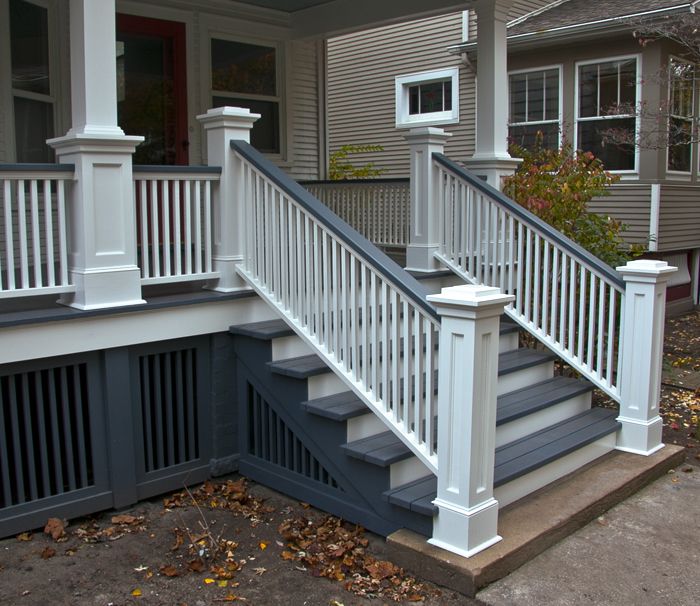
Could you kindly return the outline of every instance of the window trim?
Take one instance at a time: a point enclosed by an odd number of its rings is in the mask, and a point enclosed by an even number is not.
[[[428,71],[395,77],[395,124],[397,128],[410,128],[416,126],[424,126],[454,124],[459,123],[459,67]],[[409,115],[409,88],[416,85],[429,83],[451,79],[451,93],[452,109],[448,111],[435,112],[413,115]]]
[[[579,114],[579,89],[580,81],[579,72],[581,66],[597,64],[634,59],[636,74],[635,92],[636,104],[640,103],[642,99],[642,80],[641,76],[642,70],[642,53],[631,54],[605,57],[589,60],[576,61],[574,65],[574,122],[573,137],[574,149],[578,151],[578,126],[580,121],[591,121],[605,119],[620,119],[624,117],[635,117],[635,123],[634,169],[607,169],[610,173],[622,175],[622,177],[639,175],[640,152],[638,143],[641,124],[639,111],[636,116],[631,115],[617,116],[599,116],[580,119]]]
[[[669,55],[668,60],[669,76],[667,86],[668,120],[666,138],[667,145],[665,149],[666,153],[665,169],[666,174],[676,178],[688,179],[692,176],[694,166],[697,146],[691,140],[690,147],[690,154],[689,169],[686,171],[669,168],[670,152],[670,144],[668,139],[670,134],[670,122],[673,117],[672,113],[672,100],[671,96],[672,90],[672,81],[670,67],[673,61],[694,65],[696,72],[700,66],[689,61],[683,59],[674,55]],[[694,77],[692,93],[693,95],[691,103],[692,109],[692,113],[690,117],[691,131],[696,119],[698,108],[698,98],[695,81],[697,80],[697,73]]]
[[[512,126],[528,126],[542,124],[551,124],[556,122],[558,127],[558,148],[561,148],[563,137],[563,63],[514,70],[508,72],[508,102],[509,114],[508,129]],[[518,122],[510,123],[511,94],[510,87],[510,76],[527,73],[540,72],[544,72],[555,69],[558,71],[558,105],[557,120],[532,121]]]
[[[213,98],[217,97],[245,99],[276,102],[278,106],[279,134],[279,153],[263,153],[267,157],[276,161],[285,161],[288,156],[287,143],[289,139],[287,134],[288,122],[286,114],[286,95],[285,80],[288,69],[285,44],[281,41],[245,36],[234,33],[217,30],[209,29],[206,35],[207,46],[205,51],[207,66],[206,105],[213,108]],[[264,95],[258,95],[215,90],[212,85],[213,76],[211,47],[213,39],[273,48],[275,52],[275,72],[276,95],[272,96]]]

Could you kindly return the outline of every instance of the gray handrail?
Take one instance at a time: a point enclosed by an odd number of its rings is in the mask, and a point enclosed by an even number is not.
[[[44,163],[0,163],[0,172],[74,172],[75,168],[74,164]]]
[[[554,228],[516,202],[509,198],[463,167],[450,160],[442,154],[434,153],[433,158],[439,163],[466,181],[472,186],[496,201],[510,212],[515,215],[525,223],[532,226],[549,238],[560,247],[564,249],[581,263],[592,269],[622,291],[626,289],[621,274],[578,244],[562,234]]]
[[[300,180],[299,183],[303,185],[351,185],[360,184],[364,185],[369,184],[410,184],[410,178],[395,177],[393,178],[369,178],[353,179],[331,180]]]
[[[132,169],[133,173],[144,173],[189,174],[221,174],[222,170],[221,167],[211,166],[170,165],[133,165]]]
[[[415,302],[433,318],[439,321],[439,316],[434,306],[426,300],[427,290],[412,276],[348,224],[330,210],[326,206],[249,144],[241,140],[231,140],[231,148],[260,171],[316,218],[328,229],[342,239],[354,252],[380,271],[405,292],[414,294]]]

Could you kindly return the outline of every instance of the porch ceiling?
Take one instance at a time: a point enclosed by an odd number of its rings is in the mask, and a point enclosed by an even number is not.
[[[473,0],[403,0],[234,0],[239,4],[246,4],[287,14],[294,37],[325,37],[378,26],[468,9],[474,4]]]

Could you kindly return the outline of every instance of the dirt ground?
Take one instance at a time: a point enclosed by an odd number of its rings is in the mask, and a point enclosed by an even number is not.
[[[386,560],[384,540],[235,475],[164,497],[140,503],[125,511],[104,513],[66,523],[60,520],[48,521],[47,528],[0,541],[0,604],[121,606],[142,604],[199,606],[236,602],[253,605],[283,604],[293,606],[342,606],[410,602],[434,605],[475,605],[481,603],[412,578]],[[700,466],[700,436],[698,432],[700,400],[700,311],[667,322],[661,408],[665,442],[685,445],[688,464]]]

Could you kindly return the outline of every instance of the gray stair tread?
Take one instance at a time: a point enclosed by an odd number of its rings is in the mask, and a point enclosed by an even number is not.
[[[310,413],[337,421],[342,421],[365,414],[369,411],[366,406],[352,391],[347,391],[303,402],[301,404],[302,409]]]
[[[322,360],[317,356],[312,354],[308,355],[269,362],[267,363],[273,373],[301,379],[329,372],[331,371]]]
[[[594,408],[581,414],[549,427],[524,438],[502,446],[496,449],[494,487],[502,485],[616,431],[620,425],[616,420],[617,412],[613,410]],[[437,509],[431,504],[437,493],[437,480],[433,475],[390,490],[383,494],[390,503],[431,517]]]
[[[432,475],[414,481],[391,490],[385,492],[384,497],[390,503],[420,514],[431,516],[435,513],[437,509],[432,502],[435,498],[437,490],[437,480],[436,476]]]
[[[502,316],[500,322],[500,335],[509,334],[515,332],[519,332],[520,328],[518,324],[506,316]]]
[[[499,365],[498,372],[499,376],[505,375],[516,371],[538,365],[555,359],[555,355],[549,352],[539,351],[528,348],[522,348],[499,354]]]
[[[270,320],[232,326],[228,329],[231,334],[251,337],[265,340],[269,339],[295,335],[294,331],[281,319]]]
[[[542,382],[499,396],[497,406],[497,425],[501,425],[525,416],[581,394],[592,390],[593,386],[588,382],[567,377],[557,376]]]
[[[342,447],[349,456],[383,467],[389,466],[393,463],[400,461],[412,456],[410,449],[397,437],[392,432],[388,431],[342,445]]]
[[[495,461],[494,486],[499,486],[542,466],[616,431],[620,427],[620,423],[616,421],[617,411],[600,408],[594,408],[530,435],[500,447],[496,450]]]

